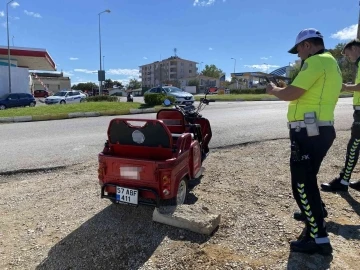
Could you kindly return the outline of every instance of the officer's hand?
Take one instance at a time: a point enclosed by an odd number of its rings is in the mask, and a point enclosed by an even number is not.
[[[279,87],[284,88],[288,85],[282,80],[279,80],[278,83]]]
[[[273,94],[273,91],[275,87],[276,87],[274,83],[270,82],[267,86],[266,89],[266,93],[269,94]]]

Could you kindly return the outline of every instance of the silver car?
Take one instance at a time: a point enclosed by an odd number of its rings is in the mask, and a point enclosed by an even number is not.
[[[172,86],[165,86],[161,87],[156,87],[152,88],[145,93],[162,93],[167,95],[168,96],[173,96],[175,99],[175,104],[180,105],[192,105],[195,101],[194,96],[190,93],[186,92],[179,88]]]

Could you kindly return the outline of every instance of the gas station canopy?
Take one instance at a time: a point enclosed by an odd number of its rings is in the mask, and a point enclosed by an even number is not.
[[[29,68],[27,69],[31,70],[56,71],[56,65],[51,57],[45,49],[34,48],[16,47],[10,47],[10,58],[11,62],[16,61],[18,67]],[[3,62],[8,59],[8,46],[0,46],[0,59]]]

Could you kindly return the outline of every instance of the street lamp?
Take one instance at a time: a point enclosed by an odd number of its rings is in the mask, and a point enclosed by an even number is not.
[[[14,36],[12,36],[12,45],[14,48]]]
[[[108,9],[103,11],[98,14],[99,18],[99,42],[100,60],[100,70],[98,71],[99,89],[99,93],[101,96],[102,92],[102,81],[106,80],[105,79],[105,74],[103,70],[102,69],[102,60],[101,43],[101,28],[100,19],[100,15],[104,13],[110,13],[110,10]]]
[[[199,76],[202,68],[202,64],[205,62],[201,62],[199,63],[200,69],[199,67],[199,72],[198,76]]]
[[[105,56],[103,56],[103,62],[102,67],[103,65],[103,70],[105,70],[105,59],[104,61]]]
[[[236,59],[234,58],[230,58],[234,60],[234,72],[235,74],[236,63]]]
[[[236,63],[236,59],[234,58],[230,58],[234,60],[234,77],[236,81],[237,85],[237,90],[238,88],[238,80],[235,75]]]
[[[7,39],[8,55],[8,77],[9,83],[8,81],[9,87],[9,93],[11,93],[11,70],[10,55],[9,32],[9,28],[8,17],[9,19],[8,12],[8,8],[10,3],[14,1],[15,0],[12,0],[8,2],[6,7],[7,21]]]

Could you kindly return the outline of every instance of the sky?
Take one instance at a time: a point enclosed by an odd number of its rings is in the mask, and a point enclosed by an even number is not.
[[[287,52],[294,44],[296,36],[303,28],[316,28],[323,34],[327,49],[333,48],[337,44],[356,37],[359,14],[359,1],[351,0],[342,1],[334,0],[304,0],[300,1],[280,0],[160,0],[65,0],[59,1],[37,0],[32,1],[18,0],[9,4],[9,22],[10,44],[18,47],[45,48],[56,63],[58,70],[71,77],[71,84],[90,81],[97,82],[96,72],[100,67],[99,38],[99,13],[107,9],[112,12],[101,14],[101,40],[106,78],[121,81],[124,85],[132,78],[139,78],[139,66],[173,56],[175,47],[179,57],[201,63],[200,68],[213,64],[224,71],[228,79],[231,72],[261,71],[269,72],[297,61],[298,57]],[[6,16],[6,0],[0,7],[0,45],[7,45]]]

